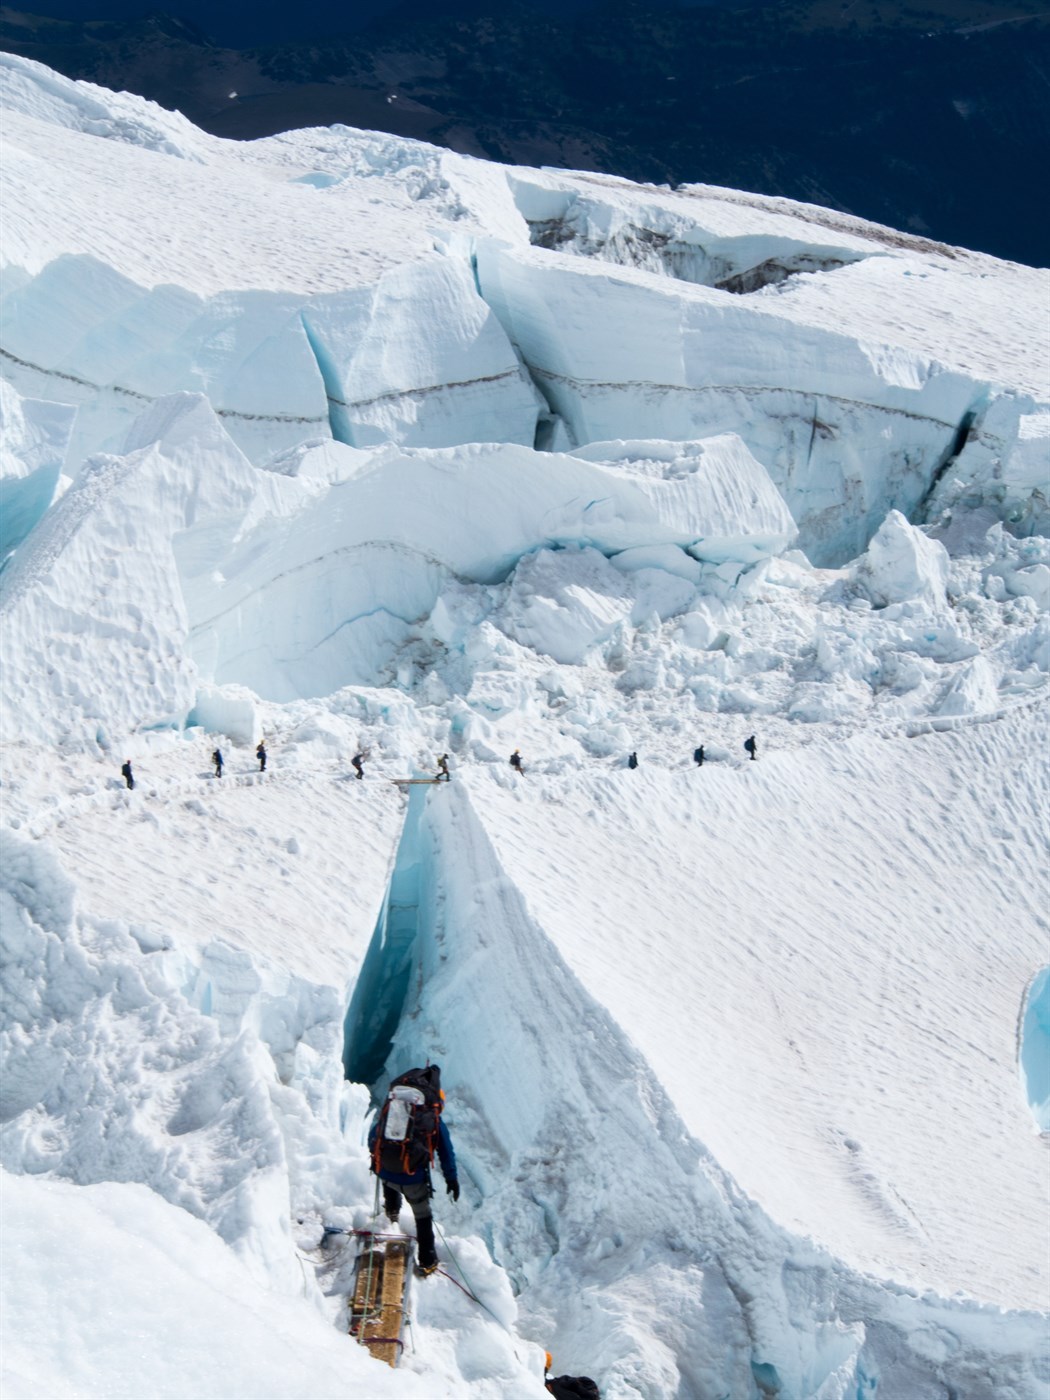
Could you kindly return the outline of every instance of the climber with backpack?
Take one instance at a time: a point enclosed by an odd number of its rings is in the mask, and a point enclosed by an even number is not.
[[[456,1201],[460,1195],[455,1156],[450,1136],[441,1116],[445,1098],[440,1086],[440,1065],[429,1065],[423,1069],[412,1069],[394,1079],[368,1136],[373,1169],[382,1184],[384,1210],[393,1225],[397,1223],[403,1196],[412,1208],[416,1224],[418,1248],[417,1274],[425,1278],[438,1268],[431,1204],[433,1192],[430,1169],[436,1151],[447,1192]]]

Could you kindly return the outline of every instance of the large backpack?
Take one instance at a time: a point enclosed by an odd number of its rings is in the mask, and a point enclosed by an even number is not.
[[[422,1069],[412,1069],[394,1079],[379,1115],[373,1153],[374,1171],[413,1174],[430,1165],[437,1145],[440,1117],[443,1101],[440,1085],[440,1066],[432,1065]]]
[[[600,1393],[596,1384],[591,1378],[585,1376],[574,1377],[566,1376],[547,1378],[545,1383],[547,1390],[559,1400],[600,1400]]]

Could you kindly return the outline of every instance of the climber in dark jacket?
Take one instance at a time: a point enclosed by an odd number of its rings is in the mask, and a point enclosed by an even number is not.
[[[693,758],[697,766],[702,766],[704,762],[705,754],[704,746],[700,744],[694,751]]]
[[[401,1172],[382,1169],[377,1173],[382,1183],[384,1211],[392,1223],[396,1223],[400,1213],[402,1196],[410,1203],[416,1223],[419,1274],[427,1276],[438,1268],[431,1204],[433,1192],[429,1163],[414,1172]],[[459,1196],[458,1172],[452,1142],[444,1122],[438,1118],[437,1156],[448,1194],[457,1202]],[[368,1143],[374,1162],[379,1123],[378,1117],[370,1129]]]
[[[216,748],[213,752],[212,759],[215,769],[215,776],[221,779],[223,774],[224,760],[220,749]]]
[[[130,790],[134,789],[135,785],[131,761],[127,759],[122,766],[121,773],[124,778],[127,788]]]

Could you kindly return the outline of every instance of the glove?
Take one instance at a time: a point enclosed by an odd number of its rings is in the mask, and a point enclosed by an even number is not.
[[[446,1183],[447,1194],[451,1195],[454,1201],[458,1201],[460,1193],[459,1181],[456,1178]]]

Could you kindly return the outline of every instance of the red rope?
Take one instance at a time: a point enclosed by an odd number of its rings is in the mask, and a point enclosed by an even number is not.
[[[450,1281],[468,1296],[471,1300],[480,1305],[484,1306],[478,1298],[467,1288],[443,1269],[438,1269],[436,1272]]]

